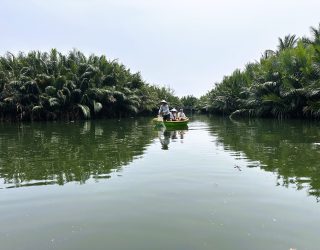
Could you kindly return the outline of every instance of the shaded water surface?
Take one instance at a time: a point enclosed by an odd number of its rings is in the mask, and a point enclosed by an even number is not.
[[[111,172],[118,170],[127,165],[136,158],[142,156],[144,150],[151,142],[154,137],[154,131],[145,121],[137,120],[118,121],[114,120],[109,121],[70,123],[66,124],[62,123],[50,123],[46,124],[42,123],[28,124],[4,124],[0,125],[0,177],[3,178],[3,187],[9,188],[34,185],[57,184],[61,185],[71,181],[75,181],[79,183],[84,183],[90,178],[98,179],[101,178],[109,178]]]
[[[320,134],[319,123],[302,121],[244,120],[233,121],[221,118],[200,116],[192,118],[188,129],[166,130],[155,130],[149,119],[139,119],[95,121],[67,123],[0,124],[0,249],[16,250],[23,249],[190,249],[320,249],[320,162]]]

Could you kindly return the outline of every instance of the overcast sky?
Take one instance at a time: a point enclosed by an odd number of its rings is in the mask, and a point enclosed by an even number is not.
[[[111,59],[117,59],[128,67],[134,72],[139,71],[147,82],[172,87],[179,96],[192,94],[198,97],[206,93],[217,82],[237,68],[243,68],[246,63],[259,59],[265,49],[276,49],[279,37],[283,37],[288,34],[295,34],[299,36],[309,35],[309,26],[317,26],[320,21],[320,0],[314,0],[154,0],[0,0],[0,54],[2,55],[7,51],[13,52],[35,50],[49,51],[52,47],[66,53],[74,48],[78,49],[88,55],[94,53],[99,55],[104,54]]]

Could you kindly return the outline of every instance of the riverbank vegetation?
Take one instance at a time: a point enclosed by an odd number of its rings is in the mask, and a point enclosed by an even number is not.
[[[308,39],[307,37],[299,38],[294,35],[288,35],[283,38],[279,38],[279,42],[277,50],[266,50],[258,62],[248,63],[243,70],[236,69],[230,76],[225,76],[221,82],[216,84],[214,88],[205,95],[200,98],[198,106],[208,112],[226,115],[233,117],[245,116],[258,117],[291,118],[320,118],[320,23],[318,27],[311,27],[311,35]]]
[[[65,55],[53,49],[49,52],[32,51],[26,54],[21,52],[16,55],[9,52],[0,58],[0,120],[12,121],[27,120],[70,120],[100,117],[119,117],[154,113],[158,106],[159,100],[165,99],[175,106],[181,105],[179,98],[175,96],[172,89],[149,84],[143,81],[140,73],[133,73],[122,64],[115,60],[111,61],[104,56],[91,55],[88,57],[79,51],[74,50]]]

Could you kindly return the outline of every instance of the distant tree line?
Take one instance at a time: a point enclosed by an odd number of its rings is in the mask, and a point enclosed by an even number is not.
[[[104,56],[91,55],[87,57],[78,50],[73,50],[65,55],[53,49],[49,52],[32,51],[26,54],[21,52],[16,55],[9,52],[0,57],[0,120],[12,121],[27,120],[54,120],[63,119],[67,120],[84,119],[99,117],[120,117],[155,113],[161,99],[166,99],[171,105],[181,106],[180,99],[174,95],[174,91],[168,87],[161,87],[144,82],[140,73],[133,73],[117,60],[110,61]]]
[[[288,35],[283,38],[279,38],[279,43],[276,51],[270,50],[265,51],[259,61],[252,63],[248,63],[243,70],[236,69],[230,76],[225,76],[221,82],[216,84],[213,89],[199,99],[197,104],[198,108],[208,112],[226,115],[233,117],[272,117],[281,119],[284,118],[320,118],[320,23],[318,27],[311,27],[311,36],[299,38],[294,35]]]

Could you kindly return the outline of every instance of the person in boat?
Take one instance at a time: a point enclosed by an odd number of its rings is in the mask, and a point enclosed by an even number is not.
[[[170,120],[172,121],[176,121],[177,119],[177,110],[174,108],[170,110]]]
[[[171,120],[170,119],[170,112],[168,104],[165,100],[163,100],[159,103],[161,104],[159,110],[158,114],[163,117],[163,121]]]
[[[184,114],[183,109],[180,109],[177,115],[177,118],[180,120],[185,120],[186,119],[186,115]]]

